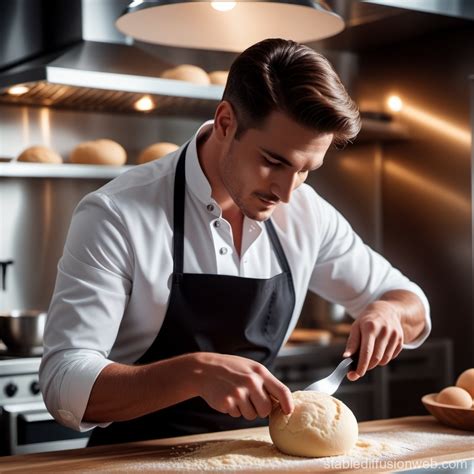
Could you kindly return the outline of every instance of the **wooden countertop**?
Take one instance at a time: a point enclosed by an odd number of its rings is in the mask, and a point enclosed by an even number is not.
[[[158,471],[177,472],[177,468],[171,469],[171,464],[160,466],[161,462],[180,459],[176,450],[182,449],[188,453],[197,448],[214,443],[228,443],[224,440],[246,440],[250,443],[252,438],[270,440],[267,427],[257,428],[179,437],[109,446],[0,458],[0,473],[32,473],[59,472],[74,473],[97,472],[129,472],[137,470],[141,472],[154,472]],[[387,472],[429,467],[446,462],[469,460],[474,459],[474,433],[458,430],[440,425],[432,416],[418,416],[366,422],[359,423],[359,440],[366,441],[375,445],[377,436],[385,437],[388,443],[392,440],[400,445],[405,440],[406,452],[398,451],[393,459],[397,460],[396,466],[382,464],[363,467],[364,472]],[[343,458],[338,456],[329,458],[311,459],[280,456],[285,457],[285,462],[271,464],[271,471],[284,472],[347,472],[356,470],[361,467],[328,465],[329,460],[336,462]],[[232,472],[254,472],[258,469],[246,464],[251,457],[244,457],[236,464],[232,464]],[[276,457],[280,455],[269,441],[260,441],[262,447],[273,452]],[[195,471],[206,471],[201,459],[201,463]],[[266,469],[260,465],[260,472],[268,472],[270,468]],[[234,444],[233,455],[238,455]],[[374,460],[374,456],[370,455],[367,459]],[[416,439],[420,440],[419,447],[417,444]],[[326,463],[322,469],[323,459]],[[215,467],[209,470],[217,471]]]

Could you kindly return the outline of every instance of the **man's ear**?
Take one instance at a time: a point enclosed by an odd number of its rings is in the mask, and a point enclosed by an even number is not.
[[[237,130],[237,118],[233,107],[231,103],[223,99],[218,105],[214,117],[214,132],[216,137],[219,141],[226,142],[231,141],[234,137]]]

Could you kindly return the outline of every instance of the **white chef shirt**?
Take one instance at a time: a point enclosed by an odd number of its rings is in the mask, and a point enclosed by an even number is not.
[[[84,197],[75,209],[62,256],[58,264],[58,274],[48,315],[44,338],[44,354],[40,369],[40,383],[47,408],[59,422],[74,429],[84,431],[99,425],[81,422],[93,384],[102,369],[113,362],[132,364],[149,348],[159,331],[167,310],[172,272],[173,200],[175,169],[182,147],[164,158],[134,168]],[[422,344],[430,332],[429,304],[422,290],[362,242],[343,216],[309,186],[304,184],[294,191],[288,204],[279,203],[273,212],[272,220],[291,269],[296,295],[296,300],[285,342],[296,325],[308,288],[328,300],[342,305],[356,319],[366,306],[389,290],[404,289],[417,294],[425,306],[426,324],[422,335],[404,348],[415,348]],[[211,196],[211,187],[201,168],[197,155],[196,138],[203,128],[212,126],[212,122],[205,122],[191,140],[186,155],[186,175],[184,272],[215,274],[268,279],[282,271],[272,247],[264,224],[244,217],[241,257],[234,250],[231,226],[223,217],[219,205]]]

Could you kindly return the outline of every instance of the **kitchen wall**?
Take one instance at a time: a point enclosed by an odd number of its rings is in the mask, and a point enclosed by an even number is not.
[[[366,79],[359,83],[359,100],[382,100],[387,94],[395,92],[406,102],[399,119],[408,126],[413,138],[405,142],[389,144],[383,149],[383,249],[386,256],[394,261],[424,288],[431,302],[433,323],[433,336],[453,338],[455,374],[474,365],[474,322],[472,298],[473,280],[471,173],[471,140],[470,116],[474,110],[469,108],[469,77],[474,71],[474,27],[430,34],[415,41],[384,49],[383,61],[381,51],[375,51],[361,56],[361,76]]]
[[[370,48],[357,52],[359,72],[354,95],[363,110],[383,110],[388,94],[398,94],[406,105],[395,119],[408,128],[409,140],[390,141],[363,147],[355,145],[337,156],[328,156],[322,169],[310,177],[311,184],[345,214],[363,238],[424,289],[431,303],[433,326],[432,337],[449,337],[454,341],[454,374],[474,365],[474,328],[473,305],[472,202],[471,117],[474,107],[470,108],[469,77],[474,71],[474,29],[464,27],[427,33],[409,40],[378,48],[374,43]]]

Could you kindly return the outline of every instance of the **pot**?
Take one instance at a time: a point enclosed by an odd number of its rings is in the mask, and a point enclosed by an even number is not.
[[[28,353],[42,346],[43,342],[43,336],[47,313],[43,311],[35,310],[12,310],[11,312],[0,312],[0,338],[8,349],[12,351]]]

